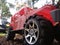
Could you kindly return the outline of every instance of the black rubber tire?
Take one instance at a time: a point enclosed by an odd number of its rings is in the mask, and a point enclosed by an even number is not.
[[[55,38],[56,40],[60,42],[60,24],[57,24],[54,28]]]
[[[14,39],[15,35],[15,33],[9,30],[8,29],[8,33],[5,37],[7,41],[12,40]]]
[[[39,18],[35,17],[36,18],[29,18],[27,22],[26,20],[25,26],[26,24],[26,23],[30,21],[31,20],[35,21],[37,23],[39,30],[39,37],[36,43],[34,44],[28,44],[26,40],[24,38],[24,45],[51,45],[54,37],[53,34],[54,36],[53,31],[53,27],[51,23],[49,21],[41,19],[41,21]]]

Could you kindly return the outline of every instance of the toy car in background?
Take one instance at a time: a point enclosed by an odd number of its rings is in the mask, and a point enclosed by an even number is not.
[[[24,41],[24,45],[51,45],[54,38],[56,38],[56,40],[60,41],[60,35],[59,37],[60,33],[60,11],[59,7],[58,2],[60,1],[60,0],[58,0],[57,4],[55,5],[55,3],[54,4],[55,0],[51,0],[52,2],[52,4],[49,4],[49,3],[45,5],[38,9],[33,9],[29,7],[26,7],[26,6],[22,8],[16,13],[14,13],[16,14],[11,17],[10,27],[12,27],[8,30],[7,31],[6,39],[9,40],[13,40],[15,36],[16,33],[21,34],[22,33]],[[57,5],[58,5],[57,7],[56,5]],[[39,3],[39,5],[40,5],[40,4]]]
[[[8,22],[6,18],[2,17],[0,20],[0,32],[5,32],[6,28],[6,24],[8,24]]]

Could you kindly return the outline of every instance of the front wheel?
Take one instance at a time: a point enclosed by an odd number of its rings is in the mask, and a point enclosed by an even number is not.
[[[25,39],[28,44],[33,44],[37,43],[37,41],[39,37],[39,27],[38,22],[35,21],[37,20],[32,19],[30,20],[26,23],[26,24],[24,32]]]
[[[50,45],[52,42],[53,38],[52,34],[53,36],[52,31],[52,25],[49,24],[51,23],[46,22],[48,21],[42,20],[38,21],[36,18],[33,18],[29,19],[26,23],[24,29],[25,27],[24,33],[24,37],[25,39],[24,44],[27,45]]]

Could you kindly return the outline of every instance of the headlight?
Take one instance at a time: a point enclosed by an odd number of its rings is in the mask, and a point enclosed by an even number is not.
[[[10,24],[6,24],[6,27],[10,27]]]

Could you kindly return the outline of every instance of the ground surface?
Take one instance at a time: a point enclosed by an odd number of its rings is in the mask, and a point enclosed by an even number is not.
[[[6,41],[4,37],[0,37],[0,45],[22,45],[24,44],[20,41],[15,40],[13,41]]]
[[[23,40],[17,38],[19,38],[19,35],[15,36],[18,37],[14,39],[16,40],[10,41],[6,41],[5,37],[4,36],[0,36],[0,45],[24,45],[23,42]],[[60,45],[58,42],[59,41],[54,40],[54,41],[53,45]]]
[[[22,39],[18,39],[18,36],[15,40],[9,41],[8,42],[5,38],[5,36],[0,36],[0,45],[23,45],[23,40]]]

